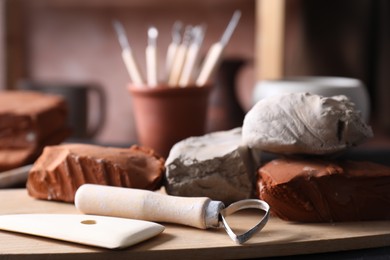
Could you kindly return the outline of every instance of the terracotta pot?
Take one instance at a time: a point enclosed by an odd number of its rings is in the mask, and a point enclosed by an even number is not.
[[[129,85],[129,90],[132,97],[132,104],[139,144],[145,146],[152,148],[163,157],[167,157],[172,146],[179,141],[192,136],[199,136],[204,134],[206,129],[207,113],[209,101],[209,96],[211,88],[210,86],[199,87],[193,86],[182,88],[174,88],[166,86],[160,86],[152,88]]]

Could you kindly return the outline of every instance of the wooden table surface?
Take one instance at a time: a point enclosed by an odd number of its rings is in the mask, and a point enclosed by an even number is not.
[[[320,224],[303,224],[289,223],[272,217],[265,228],[246,243],[242,245],[236,245],[228,236],[223,229],[200,230],[193,228],[170,224],[163,224],[167,227],[164,232],[156,237],[123,250],[108,250],[22,234],[0,231],[0,258],[16,259],[110,259],[114,257],[124,257],[132,259],[232,259],[305,254],[387,246],[390,246],[390,221]],[[72,204],[36,200],[28,196],[25,189],[9,189],[0,191],[0,214],[39,213],[79,213]],[[259,212],[249,211],[229,217],[228,221],[238,230],[249,227],[245,225],[254,225],[260,217]]]

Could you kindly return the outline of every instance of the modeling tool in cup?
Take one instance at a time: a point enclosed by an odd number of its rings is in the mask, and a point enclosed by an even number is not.
[[[75,205],[83,213],[136,219],[148,221],[164,222],[175,223],[194,227],[202,229],[224,227],[228,234],[235,242],[240,244],[245,242],[264,227],[268,220],[269,216],[269,207],[267,203],[263,201],[255,199],[242,200],[232,204],[225,208],[224,204],[219,201],[214,201],[205,197],[184,197],[172,196],[146,190],[126,188],[89,184],[83,184],[77,191],[75,197]],[[264,214],[260,213],[261,219],[253,228],[242,234],[236,235],[229,226],[224,217],[242,209],[252,208],[259,209],[265,212]]]
[[[199,51],[204,38],[204,30],[205,32],[204,26],[197,26],[193,28],[192,32],[192,36],[191,43],[189,46],[186,56],[182,71],[179,82],[179,86],[184,87],[189,86],[187,85],[192,84],[194,69],[196,64],[198,60]]]
[[[146,48],[146,54],[147,76],[147,82],[148,86],[153,87],[157,86],[157,44],[158,30],[154,27],[150,27],[148,30],[148,45]]]
[[[241,16],[241,11],[236,10],[233,15],[228,25],[219,42],[215,43],[211,46],[203,63],[198,77],[196,81],[196,86],[204,86],[209,80],[216,68],[221,58],[224,49],[231,37],[238,23]]]
[[[166,81],[168,81],[170,75],[172,70],[173,62],[175,59],[177,52],[178,47],[180,44],[182,36],[181,35],[181,31],[183,26],[181,22],[180,21],[176,21],[173,26],[172,29],[172,41],[169,45],[167,50],[166,63],[166,72],[165,70],[166,76]]]
[[[118,36],[118,39],[122,49],[122,58],[124,62],[131,79],[132,80],[134,85],[141,86],[144,84],[140,73],[139,68],[134,57],[123,26],[119,21],[115,20],[114,19],[113,24],[114,28]]]
[[[177,87],[181,75],[187,52],[191,37],[192,26],[186,26],[185,32],[184,33],[182,42],[178,47],[176,55],[172,65],[172,69],[168,80],[168,85],[172,87]]]

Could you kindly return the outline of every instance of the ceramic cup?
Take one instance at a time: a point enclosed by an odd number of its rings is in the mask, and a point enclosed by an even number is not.
[[[307,92],[324,96],[329,97],[337,95],[345,95],[354,103],[356,107],[362,114],[363,119],[367,121],[369,120],[370,110],[370,102],[368,94],[364,85],[360,80],[352,78],[338,77],[291,77],[278,80],[267,80],[259,81],[255,86],[253,94],[253,102],[255,103],[261,99],[271,96],[286,93]]]
[[[209,98],[211,87],[207,86],[200,87],[190,86],[183,88],[177,87],[161,86],[153,87],[128,85],[131,96],[134,116],[139,144],[153,149],[166,159],[172,146],[179,141],[192,136],[199,136],[204,134],[206,126]]]
[[[89,139],[95,137],[97,133],[101,130],[105,122],[105,117],[106,103],[105,94],[101,86],[89,83],[69,83],[47,82],[38,82],[26,80],[19,81],[18,88],[22,90],[29,90],[58,95],[62,96],[67,103],[69,111],[68,118],[68,124],[71,128],[72,132],[72,137],[84,139],[84,138]],[[89,108],[89,95],[97,97],[98,120],[94,124],[90,123],[89,117],[90,113]]]

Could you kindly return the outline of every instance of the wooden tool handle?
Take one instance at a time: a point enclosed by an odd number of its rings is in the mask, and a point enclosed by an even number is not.
[[[159,222],[167,222],[181,224],[195,227],[203,229],[210,227],[219,227],[218,215],[220,210],[224,207],[222,202],[213,201],[206,197],[190,198],[165,195],[160,193],[144,190],[89,184],[85,184],[78,189],[75,196],[75,206],[82,212],[88,214],[111,216],[136,219]]]
[[[142,79],[142,77],[137,64],[130,49],[126,49],[122,51],[122,57],[127,69],[133,83],[138,86],[142,86],[144,83]]]
[[[175,43],[171,43],[168,47],[166,61],[166,72],[165,70],[166,74],[165,77],[167,82],[170,76],[173,65],[174,59],[175,61],[175,55],[176,57],[178,45]]]
[[[191,80],[192,74],[196,63],[199,50],[199,45],[197,44],[192,44],[188,49],[184,65],[183,66],[182,72],[178,83],[180,87],[185,87],[189,85]]]
[[[168,84],[169,86],[173,87],[177,87],[180,76],[182,72],[183,64],[184,64],[187,51],[187,46],[186,46],[183,44],[182,44],[178,46],[177,52],[175,56],[175,58],[172,65],[171,74],[169,75]]]
[[[200,72],[198,77],[196,81],[196,85],[199,86],[203,86],[209,81],[220,61],[224,48],[225,47],[219,42],[212,45],[204,61]]]
[[[147,73],[147,82],[150,88],[151,87],[155,87],[157,84],[157,51],[155,46],[147,46],[146,49],[146,53]]]

